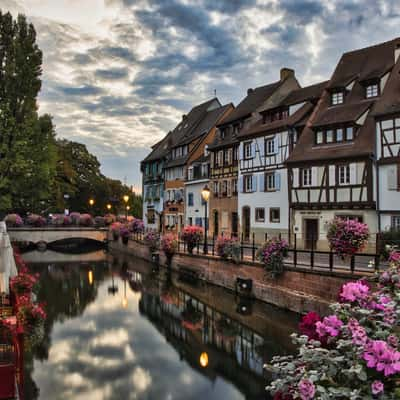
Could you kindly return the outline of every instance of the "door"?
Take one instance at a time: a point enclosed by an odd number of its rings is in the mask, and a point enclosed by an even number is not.
[[[213,215],[214,223],[214,233],[215,237],[217,237],[219,232],[219,223],[218,219],[219,219],[218,211],[214,211]]]
[[[248,206],[244,206],[242,210],[242,217],[243,237],[244,241],[249,241],[250,239],[250,209]]]
[[[237,236],[238,234],[238,214],[237,212],[233,212],[232,215],[232,224],[231,231],[234,236]]]
[[[318,229],[318,219],[305,219],[305,248],[308,249],[316,249],[316,246],[319,234]]]

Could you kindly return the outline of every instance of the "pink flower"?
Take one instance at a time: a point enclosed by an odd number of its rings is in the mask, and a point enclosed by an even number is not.
[[[366,299],[369,293],[369,287],[364,283],[360,281],[355,282],[350,282],[343,285],[339,296],[342,301],[354,302],[355,301],[361,301]]]
[[[299,382],[298,386],[300,397],[303,400],[309,400],[314,398],[315,394],[315,387],[313,383],[309,380],[307,379],[303,379]]]
[[[352,318],[349,322],[348,327],[352,337],[352,341],[354,344],[359,345],[365,346],[368,342],[368,338],[365,329],[359,324],[357,320],[353,319]]]
[[[343,322],[339,319],[338,319],[336,315],[332,315],[324,318],[322,322],[320,321],[316,322],[316,330],[318,334],[320,337],[329,336],[335,337],[339,335],[341,327],[343,326]]]
[[[371,385],[371,391],[373,395],[377,395],[383,393],[384,389],[384,385],[381,381],[377,380],[375,380]]]
[[[383,372],[385,376],[389,376],[394,374],[400,371],[400,352],[394,349],[390,346],[385,341],[379,340],[375,340],[370,342],[365,351],[363,355],[364,360],[367,361],[367,366],[370,368],[375,368],[379,372]]]
[[[319,337],[316,331],[316,323],[320,321],[321,321],[321,317],[316,313],[314,312],[310,312],[304,316],[303,317],[301,322],[299,325],[299,329],[302,334],[308,336],[309,339],[319,340]]]

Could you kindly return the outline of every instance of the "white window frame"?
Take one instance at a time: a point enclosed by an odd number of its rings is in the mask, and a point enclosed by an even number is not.
[[[331,94],[331,104],[334,105],[339,105],[344,103],[344,92],[342,91],[336,91]]]
[[[276,190],[275,173],[266,173],[265,176],[265,191],[274,191]]]
[[[265,222],[265,208],[261,207],[256,207],[255,210],[255,221],[258,222]],[[258,214],[261,210],[262,211],[263,215],[262,219]]]
[[[245,193],[249,193],[253,192],[253,184],[252,186],[253,180],[253,176],[251,175],[244,175],[243,180],[243,188]]]
[[[351,183],[350,170],[350,166],[349,164],[345,164],[343,165],[339,165],[338,168],[338,177],[339,185],[348,185]]]
[[[243,146],[244,158],[245,159],[251,159],[252,157],[252,142],[250,141],[248,142],[244,142]]]
[[[301,171],[301,182],[303,187],[308,187],[312,186],[312,168],[303,168]]]
[[[366,90],[366,98],[373,98],[379,96],[379,85],[378,83],[375,83],[367,85]]]
[[[267,138],[265,141],[265,154],[270,155],[276,154],[275,153],[275,138]]]

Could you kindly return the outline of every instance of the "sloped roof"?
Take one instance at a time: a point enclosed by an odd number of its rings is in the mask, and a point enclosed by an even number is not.
[[[253,112],[259,107],[260,107],[265,100],[272,95],[275,90],[284,82],[282,81],[279,81],[263,86],[258,87],[254,89],[249,89],[247,95],[237,106],[229,115],[227,118],[222,121],[221,125],[225,125],[249,116]]]
[[[302,88],[300,88],[289,93],[286,97],[279,105],[285,106],[289,106],[302,103],[302,102],[318,100],[321,96],[323,91],[327,85],[329,81],[325,81],[315,84]]]

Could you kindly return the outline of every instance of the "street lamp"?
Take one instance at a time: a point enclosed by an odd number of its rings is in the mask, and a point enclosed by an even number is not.
[[[110,211],[112,207],[112,205],[108,203],[106,206],[107,210]]]
[[[124,280],[124,296],[122,302],[122,307],[125,308],[127,307],[128,303],[127,297],[126,294],[126,277]]]
[[[91,212],[93,213],[93,206],[95,202],[93,198],[90,198],[89,200],[89,204],[91,208]]]
[[[210,195],[210,190],[208,186],[209,185],[205,185],[201,193],[202,198],[204,202],[205,210],[205,222],[204,245],[203,252],[204,254],[208,254],[207,232],[208,227],[207,218],[207,210],[208,202]]]
[[[123,198],[124,201],[126,205],[126,219],[127,219],[129,207],[127,204],[129,200],[129,196],[128,195],[124,195]]]
[[[201,353],[199,360],[199,362],[201,366],[201,367],[206,368],[208,366],[209,360],[208,354],[206,352],[202,352],[204,353]]]

